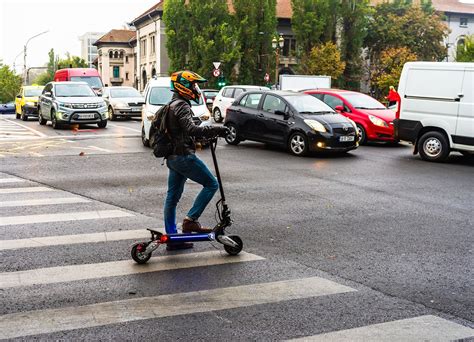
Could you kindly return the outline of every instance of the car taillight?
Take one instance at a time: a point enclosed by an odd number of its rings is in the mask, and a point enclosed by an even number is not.
[[[397,104],[396,119],[399,119],[400,117],[400,111],[401,105],[401,101],[398,101]]]

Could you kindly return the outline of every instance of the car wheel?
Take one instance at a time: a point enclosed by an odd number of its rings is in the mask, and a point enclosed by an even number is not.
[[[445,160],[449,156],[450,150],[448,142],[445,136],[442,133],[435,131],[425,133],[419,140],[418,143],[418,150],[422,159],[427,161],[440,162]]]
[[[109,105],[108,112],[108,116],[111,121],[115,121],[117,117],[115,116],[113,108],[110,106]]]
[[[105,128],[107,125],[107,120],[104,120],[102,121],[97,124],[99,128]]]
[[[218,123],[223,121],[222,113],[221,112],[219,108],[215,108],[214,112],[213,113],[213,117],[215,121],[216,122]]]
[[[226,142],[231,145],[235,145],[239,144],[241,140],[239,139],[238,134],[238,130],[236,125],[229,123],[229,124],[225,126],[229,129],[229,132],[225,137]]]
[[[365,129],[359,124],[357,124],[357,128],[359,137],[359,144],[362,145],[366,144],[367,142],[367,137]]]
[[[53,109],[51,113],[51,118],[52,126],[54,129],[58,129],[60,128],[60,124],[59,124],[57,119],[56,117],[56,113]]]
[[[148,147],[150,147],[150,142],[146,137],[144,126],[142,126],[142,128],[141,137],[143,146]]]
[[[23,108],[22,107],[21,114],[21,120],[26,121],[28,120],[28,116],[25,112]]]
[[[38,121],[40,125],[46,125],[47,121],[47,120],[43,118],[41,110],[41,107],[39,107],[38,110]]]
[[[308,144],[306,136],[303,133],[297,132],[293,134],[292,134],[290,138],[288,143],[288,147],[291,153],[298,156],[303,156],[307,154],[308,152]]]

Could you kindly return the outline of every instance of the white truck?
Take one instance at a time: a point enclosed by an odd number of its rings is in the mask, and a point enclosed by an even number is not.
[[[279,90],[288,90],[297,91],[310,89],[325,88],[331,88],[331,76],[302,75],[279,75]]]

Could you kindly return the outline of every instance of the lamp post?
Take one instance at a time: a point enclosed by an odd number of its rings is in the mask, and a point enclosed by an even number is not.
[[[272,46],[274,50],[275,48],[276,59],[275,78],[275,88],[278,82],[278,74],[279,60],[280,52],[284,45],[284,39],[281,34],[278,39],[275,35],[272,40]]]
[[[29,38],[26,42],[24,46],[24,52],[23,50],[24,58],[24,71],[23,69],[24,77],[24,82],[26,86],[26,74],[27,70],[26,66],[27,48],[27,46],[30,40],[48,32],[50,31],[48,30],[45,31],[40,33],[39,33]]]

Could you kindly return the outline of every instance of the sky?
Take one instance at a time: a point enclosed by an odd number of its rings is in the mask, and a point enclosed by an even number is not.
[[[48,60],[48,52],[52,47],[60,57],[65,57],[66,52],[79,56],[81,52],[81,44],[78,37],[87,32],[107,32],[113,29],[122,29],[126,24],[160,1],[158,0],[25,0],[0,0],[0,59],[12,68],[15,61],[16,70],[20,73],[23,69],[23,47],[29,38],[44,31],[49,31],[29,41],[27,48],[27,67],[43,66]]]

